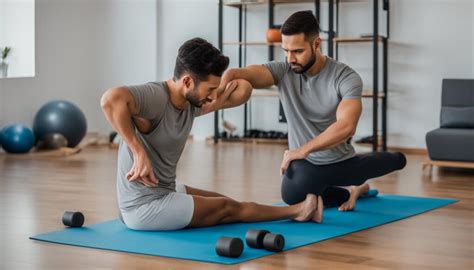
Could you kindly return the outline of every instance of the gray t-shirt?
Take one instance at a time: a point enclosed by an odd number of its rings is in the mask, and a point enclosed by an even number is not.
[[[138,206],[159,198],[171,192],[175,191],[176,166],[184,148],[186,142],[191,130],[194,118],[199,114],[200,109],[190,105],[185,110],[180,110],[173,106],[170,100],[170,95],[166,82],[152,82],[141,85],[135,86],[127,86],[140,110],[138,115],[150,120],[152,125],[150,133],[144,134],[136,130],[136,134],[138,138],[142,143],[152,165],[154,173],[159,181],[158,187],[152,188],[146,186],[136,181],[130,182],[127,180],[126,175],[133,166],[133,155],[130,149],[122,139],[120,143],[118,153],[117,186],[118,201],[120,209],[125,209]]]
[[[362,92],[362,81],[359,75],[352,69],[346,65],[326,56],[327,61],[325,65],[319,73],[313,76],[309,76],[306,74],[298,74],[292,71],[290,65],[286,62],[274,61],[263,65],[269,69],[273,76],[274,81],[279,90],[279,94],[288,124],[289,149],[296,149],[305,144],[316,137],[325,130],[332,124],[336,122],[336,111],[339,103],[344,99],[360,99]],[[352,157],[356,154],[352,145],[345,142],[326,150],[310,153],[306,159],[313,164],[321,165],[339,162]]]

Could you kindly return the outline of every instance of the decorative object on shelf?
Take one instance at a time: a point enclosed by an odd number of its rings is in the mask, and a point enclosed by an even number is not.
[[[8,75],[8,65],[5,61],[9,55],[11,51],[11,47],[3,47],[5,48],[1,49],[1,53],[0,72],[0,78],[6,78]]]
[[[266,33],[267,41],[270,43],[282,42],[281,32],[280,29],[282,27],[276,26],[272,28],[269,28]]]

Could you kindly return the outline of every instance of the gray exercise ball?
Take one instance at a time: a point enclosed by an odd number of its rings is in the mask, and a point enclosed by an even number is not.
[[[80,108],[68,101],[62,100],[58,100],[49,102],[42,106],[34,118],[33,128],[35,135],[38,140],[44,140],[45,136],[49,134],[57,133],[62,135],[66,138],[68,147],[76,147],[84,137],[87,130],[87,122],[85,117]]]

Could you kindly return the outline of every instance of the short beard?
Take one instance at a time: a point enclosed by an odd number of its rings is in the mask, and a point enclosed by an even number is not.
[[[201,108],[203,104],[202,100],[199,100],[197,96],[194,94],[198,91],[194,91],[197,89],[195,88],[192,89],[192,90],[186,93],[185,97],[188,102],[195,107]]]
[[[312,53],[311,57],[309,61],[306,65],[302,66],[304,65],[296,64],[300,66],[300,68],[296,68],[296,69],[292,67],[292,71],[298,74],[302,74],[308,71],[316,62],[316,55],[312,48]]]

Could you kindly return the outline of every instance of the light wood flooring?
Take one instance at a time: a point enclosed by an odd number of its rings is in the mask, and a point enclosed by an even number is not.
[[[424,155],[408,155],[408,166],[403,170],[369,182],[383,193],[451,198],[460,199],[458,203],[420,215],[389,224],[233,266],[229,266],[68,246],[51,244],[29,240],[29,236],[63,228],[60,218],[64,210],[73,209],[81,210],[86,215],[86,225],[117,218],[115,180],[116,150],[105,147],[87,147],[80,153],[66,158],[47,158],[25,159],[0,154],[0,269],[222,269],[454,269],[474,269],[474,170],[442,170],[435,168],[431,175],[422,171],[421,163],[427,159]],[[189,142],[182,156],[178,170],[178,180],[185,184],[226,194],[236,199],[270,204],[280,201],[280,179],[278,171],[285,146],[237,143],[222,143],[217,146],[200,142]]]

